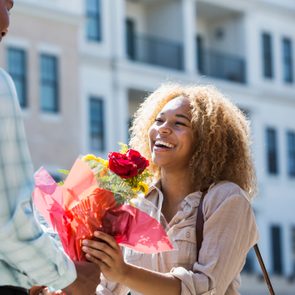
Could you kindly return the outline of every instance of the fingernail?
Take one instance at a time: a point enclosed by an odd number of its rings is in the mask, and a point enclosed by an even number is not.
[[[88,243],[88,241],[87,240],[83,240],[82,243],[83,245],[87,245]]]
[[[95,231],[94,234],[97,238],[100,234],[100,232],[99,231]]]
[[[88,248],[84,246],[82,248],[83,252],[84,250],[86,253]]]

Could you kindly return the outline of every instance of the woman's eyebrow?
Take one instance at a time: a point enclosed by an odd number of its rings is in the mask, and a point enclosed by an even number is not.
[[[185,115],[181,114],[176,114],[176,117],[184,118],[185,119],[190,122],[191,122],[190,118]]]
[[[187,116],[183,114],[177,114],[174,116],[185,119],[190,122],[191,122],[191,119]],[[161,116],[159,117],[164,116],[165,116],[165,113],[163,112],[159,113],[158,116]]]

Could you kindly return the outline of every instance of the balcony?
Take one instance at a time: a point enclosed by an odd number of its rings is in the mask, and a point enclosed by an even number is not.
[[[246,68],[244,59],[233,55],[222,53],[214,50],[208,49],[199,49],[197,55],[198,66],[198,70],[200,74],[220,79],[241,83],[246,83]]]
[[[197,3],[196,28],[197,68],[199,73],[211,77],[243,84],[247,82],[246,69],[246,62],[245,57],[247,56],[246,47],[246,25],[245,21],[246,17],[245,12],[241,9],[237,7],[233,7],[225,1],[221,1],[217,4],[209,3],[213,1],[199,0]]]
[[[183,70],[183,47],[181,44],[174,41],[152,36],[135,34],[130,34],[127,26],[127,38],[126,42],[127,46],[127,56],[129,60],[135,61],[158,66],[179,70]]]

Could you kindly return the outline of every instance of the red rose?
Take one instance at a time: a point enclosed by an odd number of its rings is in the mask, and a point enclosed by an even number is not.
[[[115,152],[111,152],[108,156],[109,160],[109,169],[113,172],[121,177],[126,179],[131,178],[137,175],[138,173],[137,165],[133,162],[124,154],[119,153]]]
[[[126,154],[126,155],[132,162],[136,164],[138,170],[138,174],[142,173],[149,165],[149,161],[142,156],[138,151],[131,149],[129,149]]]

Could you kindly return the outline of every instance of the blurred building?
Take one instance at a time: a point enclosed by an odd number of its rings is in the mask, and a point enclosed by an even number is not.
[[[295,79],[294,75],[295,39],[295,2],[290,0],[72,0],[18,0],[12,13],[11,32],[0,49],[0,64],[10,72],[16,83],[34,162],[36,168],[43,165],[53,172],[58,168],[68,168],[80,153],[92,152],[105,156],[107,152],[116,149],[119,141],[128,142],[128,127],[134,112],[148,92],[152,91],[162,83],[168,81],[214,84],[242,108],[252,122],[253,148],[259,183],[259,193],[254,205],[260,232],[260,245],[267,267],[273,275],[285,278],[282,284],[288,285],[287,278],[295,277]],[[261,273],[252,252],[245,265],[245,272]]]

